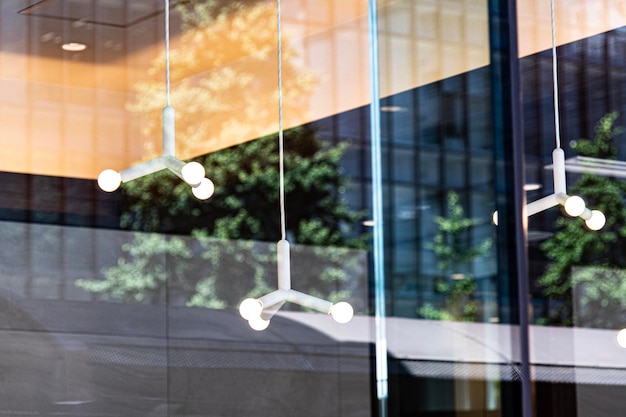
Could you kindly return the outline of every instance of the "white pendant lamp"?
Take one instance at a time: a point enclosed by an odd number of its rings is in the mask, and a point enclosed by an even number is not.
[[[118,172],[112,169],[107,169],[101,172],[98,178],[98,185],[103,191],[112,192],[118,189],[121,184],[159,171],[164,169],[168,169],[192,187],[192,192],[196,198],[203,200],[210,198],[214,192],[214,185],[211,180],[205,177],[205,169],[199,162],[192,162],[186,163],[176,158],[175,153],[176,144],[175,139],[175,112],[170,102],[170,79],[169,56],[169,0],[165,0],[165,49],[166,71],[166,105],[162,111],[162,156],[131,167]]]
[[[602,229],[606,223],[606,219],[603,213],[598,210],[590,210],[580,196],[571,196],[567,194],[566,183],[565,156],[563,149],[561,148],[559,114],[558,89],[556,42],[554,8],[554,0],[551,0],[552,55],[553,83],[554,116],[555,132],[555,138],[556,146],[552,153],[553,167],[553,171],[554,193],[526,205],[526,215],[530,216],[558,205],[563,206],[565,212],[570,216],[583,218],[588,229],[595,231]],[[493,216],[493,220],[494,224],[498,225],[498,216],[496,211]]]
[[[352,306],[346,302],[334,303],[291,289],[290,252],[289,243],[286,239],[284,181],[284,146],[283,123],[282,66],[281,6],[280,0],[277,0],[278,74],[279,127],[278,137],[279,143],[279,188],[281,231],[281,239],[277,244],[278,289],[259,298],[249,298],[242,301],[239,308],[240,315],[248,321],[251,328],[258,331],[264,330],[269,326],[271,318],[282,306],[286,302],[290,302],[331,315],[337,323],[347,323],[352,319],[354,312]]]

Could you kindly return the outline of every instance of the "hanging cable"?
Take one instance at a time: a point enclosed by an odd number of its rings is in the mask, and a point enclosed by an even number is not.
[[[555,11],[554,0],[551,0],[551,20],[552,42],[552,61],[553,83],[554,120],[556,148],[561,148],[560,127],[559,98],[557,67],[556,35],[555,22]]]
[[[278,92],[278,116],[279,122],[278,135],[279,157],[279,200],[280,212],[281,234],[281,240],[286,240],[286,225],[285,202],[284,155],[284,143],[283,120],[283,103],[282,80],[282,41],[281,6],[281,1],[277,0],[277,38]]]
[[[171,106],[170,97],[170,41],[169,37],[170,27],[170,11],[169,0],[165,0],[165,7],[164,11],[165,15],[165,62],[166,70],[165,68],[166,84],[166,102],[167,106]]]

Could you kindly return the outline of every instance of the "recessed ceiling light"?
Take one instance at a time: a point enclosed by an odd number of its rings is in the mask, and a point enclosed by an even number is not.
[[[382,106],[380,109],[381,111],[386,112],[402,112],[408,110],[404,107],[398,106],[393,106],[389,105],[391,106]]]
[[[524,185],[524,190],[527,191],[533,191],[542,188],[542,185],[537,183],[529,183]]]
[[[87,47],[87,45],[83,43],[73,42],[68,42],[70,43],[66,43],[62,44],[61,48],[66,51],[73,52],[77,52],[84,51]]]
[[[375,224],[373,220],[366,220],[362,222],[363,226],[369,227],[373,227]]]

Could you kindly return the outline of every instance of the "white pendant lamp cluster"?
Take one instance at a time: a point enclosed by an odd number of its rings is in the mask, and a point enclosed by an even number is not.
[[[563,149],[561,148],[559,115],[558,92],[557,62],[554,8],[554,0],[551,0],[552,53],[553,84],[555,137],[556,146],[552,153],[553,169],[554,193],[538,200],[527,204],[526,209],[527,216],[533,215],[550,208],[559,205],[563,206],[565,212],[570,216],[583,218],[588,229],[595,231],[602,229],[606,223],[606,219],[603,213],[598,210],[590,210],[580,196],[571,196],[567,194],[566,183],[565,156]],[[498,214],[496,210],[493,216],[493,220],[494,224],[498,225]]]
[[[286,302],[291,302],[323,313],[330,314],[335,321],[342,324],[350,321],[354,314],[352,306],[346,302],[339,302],[334,304],[328,301],[291,289],[290,258],[290,249],[288,240],[281,239],[277,244],[278,289],[257,299],[249,298],[242,301],[239,310],[242,317],[247,320],[251,328],[258,331],[264,330],[269,326],[271,318],[282,306]]]
[[[333,303],[295,290],[291,289],[290,252],[289,242],[286,240],[284,182],[284,150],[282,88],[282,62],[281,7],[280,0],[277,0],[278,66],[279,136],[279,186],[281,233],[281,239],[277,244],[278,289],[259,298],[249,298],[242,301],[239,310],[242,317],[247,320],[251,328],[258,331],[266,329],[270,325],[270,320],[285,302],[290,302],[331,315],[339,323],[347,323],[352,319],[354,312],[352,306],[346,302]]]
[[[127,182],[165,169],[169,170],[191,186],[193,195],[198,199],[205,200],[211,197],[214,192],[214,183],[206,177],[205,169],[199,162],[192,162],[186,163],[176,158],[175,153],[176,142],[175,137],[175,112],[170,102],[170,79],[169,56],[169,0],[165,0],[165,49],[166,71],[166,105],[162,111],[162,139],[163,143],[162,156],[131,167],[118,172],[112,169],[107,169],[101,172],[98,178],[98,185],[103,191],[112,192],[118,189],[123,182]]]
[[[591,210],[587,208],[584,200],[579,196],[570,196],[566,192],[564,153],[560,146],[553,150],[552,156],[554,169],[553,173],[554,177],[554,193],[533,202],[527,204],[527,215],[530,216],[558,205],[563,206],[565,212],[570,216],[583,218],[588,229],[595,231],[602,229],[606,223],[606,219],[603,213],[598,210]]]

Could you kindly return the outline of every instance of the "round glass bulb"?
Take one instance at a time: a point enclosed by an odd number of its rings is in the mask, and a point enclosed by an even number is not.
[[[492,223],[496,226],[498,226],[498,212],[496,211],[494,211],[492,215]]]
[[[585,210],[585,202],[581,197],[577,196],[571,196],[567,198],[564,204],[564,208],[566,213],[570,216],[575,217],[580,216]]]
[[[205,169],[200,163],[193,161],[195,162],[190,162],[184,165],[181,170],[182,177],[185,182],[192,186],[196,186],[200,185],[202,181],[205,176]]]
[[[262,303],[257,299],[251,298],[247,298],[240,303],[239,310],[240,314],[244,319],[248,320],[252,320],[256,318],[260,318],[263,308]]]
[[[346,302],[338,302],[340,303],[333,304],[330,310],[331,315],[336,322],[341,324],[348,323],[352,318],[354,314],[354,310],[350,304]]]
[[[626,349],[626,328],[625,328],[621,330],[620,330],[617,335],[617,342],[619,346]]]
[[[192,187],[192,192],[195,197],[201,200],[205,200],[211,197],[214,193],[215,187],[212,181],[207,178],[203,178],[199,185]]]
[[[603,228],[606,222],[606,217],[601,211],[597,210],[591,210],[591,217],[585,221],[586,226],[591,230],[595,231],[599,230]]]
[[[259,317],[249,320],[248,322],[251,328],[257,331],[261,331],[266,329],[269,326],[270,322],[269,320],[265,320],[260,317]]]
[[[112,169],[106,169],[101,172],[98,177],[98,185],[103,191],[108,192],[112,192],[118,189],[122,181],[120,173]]]

